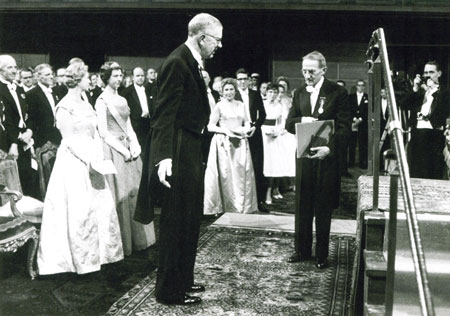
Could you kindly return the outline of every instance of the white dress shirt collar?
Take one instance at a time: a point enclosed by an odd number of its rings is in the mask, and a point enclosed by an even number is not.
[[[187,40],[185,43],[185,45],[188,47],[192,54],[194,58],[198,63],[199,66],[203,69],[204,69],[203,60],[201,56]]]
[[[41,82],[38,82],[38,84],[40,87],[44,92],[45,93],[53,94],[52,93],[52,88],[44,86]]]

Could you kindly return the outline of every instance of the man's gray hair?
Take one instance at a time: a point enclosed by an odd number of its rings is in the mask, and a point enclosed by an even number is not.
[[[207,13],[202,13],[195,15],[190,21],[188,25],[188,36],[191,37],[199,34],[200,33],[205,33],[207,29],[208,29],[213,26],[218,26],[222,27],[222,25],[220,21],[215,17]]]
[[[12,56],[8,55],[0,55],[0,69],[3,69],[6,65],[8,62],[9,61],[14,60],[15,62],[15,60]]]
[[[321,53],[318,51],[314,51],[309,53],[302,58],[302,60],[307,60],[305,59],[311,60],[315,60],[319,62],[320,69],[326,67],[326,60],[322,53]]]
[[[47,68],[51,70],[52,70],[52,68],[49,64],[43,63],[38,65],[37,65],[34,70],[34,72],[40,74],[42,70]]]

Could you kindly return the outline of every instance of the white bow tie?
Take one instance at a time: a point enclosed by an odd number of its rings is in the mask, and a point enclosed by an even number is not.
[[[317,92],[321,89],[320,88],[307,85],[306,87],[306,91],[310,93]]]
[[[8,84],[8,86],[9,90],[16,91],[16,84],[12,83]]]

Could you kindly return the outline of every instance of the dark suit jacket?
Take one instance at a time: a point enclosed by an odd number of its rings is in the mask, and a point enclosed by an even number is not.
[[[443,89],[438,89],[433,95],[433,101],[431,105],[430,112],[428,118],[431,124],[434,129],[438,129],[446,126],[446,119],[448,118],[450,110],[450,91]],[[407,95],[405,102],[401,103],[402,109],[411,111],[409,122],[409,126],[413,129],[415,129],[417,124],[417,113],[421,111],[421,109],[424,99],[425,91],[421,89],[416,93],[412,92]]]
[[[26,128],[19,128],[20,117],[19,112],[13,97],[10,92],[6,84],[0,81],[0,102],[4,109],[4,113],[5,119],[4,126],[6,129],[8,148],[9,149],[10,145],[14,143],[19,145],[22,143],[18,139],[19,134],[26,131]],[[22,115],[26,125],[27,123],[27,115],[28,107],[26,101],[26,96],[24,90],[19,86],[17,86],[16,92],[20,103]]]
[[[322,207],[334,208],[338,206],[339,200],[340,174],[337,162],[337,156],[336,139],[348,137],[350,133],[351,120],[350,111],[347,101],[347,90],[344,88],[326,79],[321,87],[313,115],[311,115],[310,94],[306,90],[305,85],[296,90],[293,99],[293,103],[286,122],[286,128],[290,133],[295,134],[295,124],[301,122],[302,116],[312,116],[321,120],[334,120],[335,126],[335,134],[331,138],[327,146],[330,148],[330,153],[325,159],[321,160],[302,158],[302,177],[310,182],[307,190],[302,186],[300,189],[301,194],[311,194],[311,183],[315,183],[314,190],[322,194],[315,194],[315,198]],[[319,103],[321,99],[324,100],[323,109],[323,113],[319,114]],[[316,176],[321,181],[315,181]],[[313,169],[317,171],[316,175]]]
[[[94,89],[90,90],[87,92],[88,96],[90,99],[91,104],[95,105],[95,103],[97,99],[103,91],[102,90],[100,87],[96,86]]]
[[[47,141],[51,141],[54,145],[59,145],[61,141],[61,135],[55,124],[55,119],[51,105],[41,87],[38,85],[26,93],[28,105],[28,126],[33,132],[33,137],[35,141],[35,147],[42,147]],[[54,96],[55,104],[57,104],[56,99]]]
[[[368,129],[368,97],[367,93],[364,93],[362,98],[360,104],[358,104],[357,95],[355,92],[354,94],[350,94],[348,97],[348,101],[351,111],[351,118],[357,117],[358,118],[362,118],[362,121],[358,127],[358,131],[363,133],[367,133]]]
[[[144,148],[146,138],[150,128],[150,118],[147,117],[145,118],[142,117],[142,108],[134,84],[124,90],[122,95],[127,101],[128,105],[130,109],[130,118],[133,129],[137,136],[140,145]],[[150,104],[151,100],[146,90],[147,103],[149,108],[149,113],[151,113]]]
[[[154,172],[156,164],[162,160],[169,158],[183,161],[182,157],[174,157],[176,144],[174,142],[177,130],[182,129],[192,134],[200,136],[208,121],[210,110],[204,81],[200,74],[197,62],[186,45],[182,44],[170,54],[164,62],[158,75],[157,84],[158,89],[155,112],[151,119],[151,131],[148,136],[152,140],[147,142],[143,159],[143,169],[135,216],[135,220],[144,223],[149,223],[154,218],[152,195],[155,194],[156,188],[160,183]]]
[[[59,84],[61,85],[57,85],[52,89],[53,91],[54,96],[55,94],[56,103],[60,103],[58,102],[67,94],[68,90],[68,88],[63,84]]]

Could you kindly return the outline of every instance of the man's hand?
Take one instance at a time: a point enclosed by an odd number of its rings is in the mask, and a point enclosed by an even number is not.
[[[314,155],[313,155],[308,158],[313,159],[317,159],[322,160],[327,156],[329,155],[330,151],[329,147],[325,146],[321,146],[317,147],[314,147],[310,148],[311,152],[315,152]]]
[[[247,133],[247,137],[252,137],[254,134],[256,130],[256,127],[255,126],[251,126],[248,132]]]
[[[27,144],[29,144],[31,141],[33,133],[32,132],[30,129],[27,129],[25,132],[19,135],[18,139],[22,141]]]
[[[166,176],[168,177],[172,176],[172,159],[168,158],[163,160],[158,163],[159,168],[158,169],[158,176],[160,181],[165,187],[170,188],[172,188],[171,187],[170,183],[166,180]]]
[[[307,116],[303,116],[301,119],[301,123],[306,123],[313,122],[319,120],[316,118]]]
[[[19,154],[18,149],[18,145],[16,143],[12,143],[14,144],[11,144],[8,154],[14,158],[14,159],[18,159]]]

